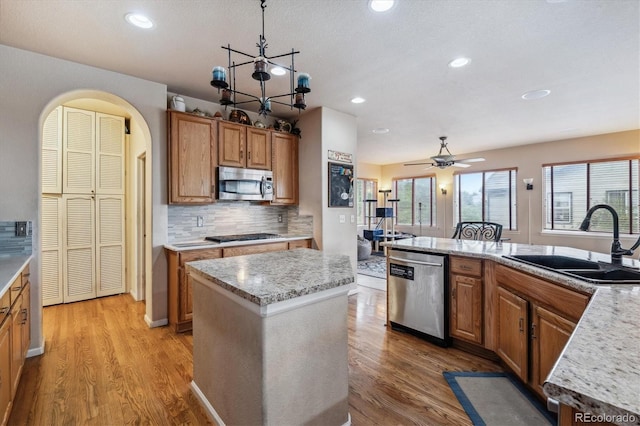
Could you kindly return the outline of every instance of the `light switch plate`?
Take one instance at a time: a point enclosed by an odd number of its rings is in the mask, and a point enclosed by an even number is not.
[[[344,215],[339,215],[339,222],[342,223],[346,223],[346,216]]]
[[[23,237],[27,236],[27,222],[16,222],[15,232],[15,236],[19,237]]]
[[[350,221],[352,224],[355,223],[355,215],[352,214],[350,217]]]

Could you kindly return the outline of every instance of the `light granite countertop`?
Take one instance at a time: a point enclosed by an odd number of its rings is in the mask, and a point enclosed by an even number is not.
[[[22,270],[31,259],[32,255],[24,255],[0,255],[0,295],[2,295],[5,291],[18,276]]]
[[[179,252],[207,248],[220,248],[241,246],[246,245],[265,244],[290,241],[309,239],[312,239],[312,235],[286,234],[279,234],[278,238],[274,238],[240,241],[236,241],[221,243],[210,241],[204,239],[185,241],[178,241],[166,244],[163,246],[167,249]]]
[[[619,424],[640,425],[640,285],[627,284],[606,286],[594,284],[503,257],[507,255],[528,254],[559,255],[593,261],[610,262],[610,255],[566,247],[542,246],[496,242],[486,242],[423,237],[381,243],[388,248],[394,248],[488,259],[570,287],[593,294],[591,300],[565,348],[544,384],[544,392],[550,397],[562,403],[593,415],[604,415],[608,421]],[[639,260],[624,258],[623,266],[640,269]]]
[[[292,250],[197,261],[186,263],[188,273],[198,275],[243,298],[259,306],[264,306],[354,283],[354,275],[349,256],[331,254],[311,249],[295,249]]]

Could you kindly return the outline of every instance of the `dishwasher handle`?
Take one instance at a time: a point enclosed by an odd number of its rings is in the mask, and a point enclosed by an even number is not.
[[[430,266],[442,267],[443,265],[439,263],[430,262],[415,260],[411,260],[403,258],[393,257],[395,256],[389,256],[389,259],[392,260],[408,263]]]

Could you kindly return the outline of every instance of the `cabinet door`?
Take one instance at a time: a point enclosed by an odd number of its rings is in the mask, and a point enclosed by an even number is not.
[[[42,145],[42,175],[41,179],[42,187],[42,193],[62,194],[62,145],[63,123],[63,107],[59,106],[50,113],[46,119],[43,126]]]
[[[242,125],[229,122],[218,121],[219,165],[223,166],[238,167],[246,167],[246,127]]]
[[[497,303],[498,318],[497,331],[497,352],[500,357],[514,372],[519,377],[526,382],[528,378],[528,332],[527,334],[528,320],[527,301],[507,290],[498,286]]]
[[[96,140],[95,144],[96,150],[96,193],[101,194],[124,194],[124,154],[125,122],[124,118],[101,113],[96,113]]]
[[[533,305],[533,311],[531,336],[532,348],[532,386],[540,395],[544,397],[542,386],[545,380],[564,348],[571,334],[575,328],[576,324],[539,306]]]
[[[41,245],[42,249],[41,254],[41,276],[42,300],[43,306],[63,303],[63,233],[62,196],[43,196],[41,200]]]
[[[290,250],[300,248],[311,248],[312,244],[312,240],[310,239],[305,239],[303,240],[299,240],[289,241],[288,244],[288,249]]]
[[[214,120],[177,112],[170,112],[169,167],[170,182],[169,189],[169,203],[186,204],[201,204],[214,202],[214,170],[216,162],[216,132]]]
[[[482,279],[453,274],[451,278],[451,335],[455,337],[461,338],[475,343],[482,344]]]
[[[206,259],[213,259],[222,257],[222,249],[203,249],[201,250],[194,250],[182,253],[180,253],[180,271],[179,302],[178,321],[192,321],[193,309],[192,283],[190,277],[186,273],[184,265],[187,262]]]
[[[63,199],[64,210],[63,214],[64,230],[63,253],[64,257],[63,272],[65,279],[63,283],[63,298],[65,303],[96,298],[95,270],[95,196],[85,195],[64,194]]]
[[[10,333],[11,335],[11,364],[10,368],[11,374],[11,389],[12,401],[15,396],[23,364],[22,347],[22,339],[21,330],[22,316],[20,312],[22,304],[22,295],[20,295],[13,306],[11,313],[10,320],[12,324]]]
[[[96,195],[96,292],[98,297],[116,294],[125,293],[125,241],[124,218],[124,195]]]
[[[22,358],[23,362],[26,357],[30,344],[30,326],[31,320],[30,316],[31,312],[30,307],[30,284],[23,284],[24,288],[22,294],[21,317],[21,338]]]
[[[270,170],[272,166],[271,149],[271,132],[267,130],[252,128],[247,128],[247,168]]]
[[[87,194],[94,193],[95,187],[95,112],[64,107],[63,157],[64,168],[63,179],[63,193]]]
[[[285,133],[272,132],[272,161],[274,184],[274,196],[271,204],[284,205],[294,205],[298,204],[298,142],[297,136]]]
[[[10,334],[12,322],[9,316],[2,324],[0,328],[0,418],[1,424],[6,424],[10,413],[10,403],[12,399],[11,386],[12,382],[11,381],[11,334]]]

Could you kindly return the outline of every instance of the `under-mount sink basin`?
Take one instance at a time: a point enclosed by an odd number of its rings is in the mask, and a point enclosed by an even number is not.
[[[563,270],[564,273],[582,278],[588,281],[601,284],[606,283],[615,284],[613,283],[622,284],[640,284],[640,271],[635,271],[619,268],[611,268],[613,269],[593,270]]]
[[[506,255],[503,257],[536,266],[595,284],[640,284],[640,271],[633,270],[619,265],[614,265],[602,262],[597,262],[557,255]]]
[[[599,270],[601,266],[598,262],[590,261],[557,255],[511,255],[504,257],[556,270],[561,269],[588,269]]]

